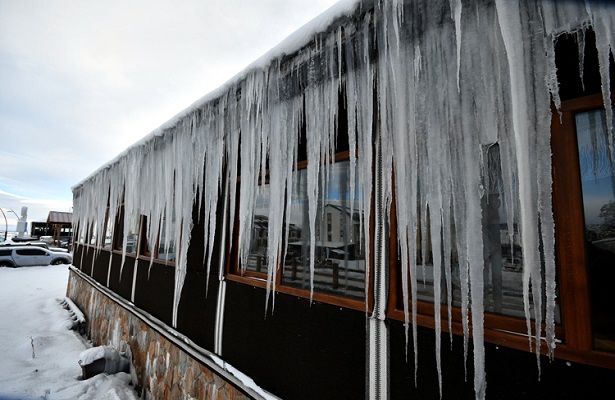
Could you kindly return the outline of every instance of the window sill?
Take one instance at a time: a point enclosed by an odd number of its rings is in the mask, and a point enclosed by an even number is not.
[[[529,342],[525,320],[493,314],[485,313],[484,328],[484,336],[485,342],[527,352],[529,351]],[[615,354],[595,350],[581,351],[573,349],[566,345],[563,328],[559,324],[556,328],[556,338],[563,341],[558,343],[555,352],[555,358],[602,368],[615,369]],[[435,329],[435,323],[433,315],[433,304],[419,303],[416,308],[420,311],[417,315],[417,325],[426,328]],[[463,337],[463,327],[461,321],[461,312],[456,307],[453,311],[452,334]],[[441,326],[442,332],[449,332],[447,306],[441,306]],[[387,317],[404,323],[404,312],[400,309],[393,309],[388,312]],[[547,355],[547,348],[543,341],[540,354]],[[431,309],[431,313],[420,313],[428,307]],[[471,337],[471,320],[469,326]]]
[[[313,302],[318,302],[346,308],[364,312],[366,311],[366,305],[364,301],[345,298],[323,293],[314,292],[312,298]],[[266,289],[267,285],[266,279],[260,277],[242,276],[231,274],[227,274],[225,277],[226,280],[264,289]],[[303,298],[309,300],[311,295],[310,291],[277,284],[275,288],[275,292]]]

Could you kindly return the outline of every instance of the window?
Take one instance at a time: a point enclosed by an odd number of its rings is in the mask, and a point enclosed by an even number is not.
[[[606,115],[602,103],[602,97],[598,95],[574,100],[562,104],[562,125],[553,133],[554,159],[558,164],[554,174],[556,186],[556,222],[560,222],[561,232],[558,238],[561,244],[558,249],[559,265],[561,272],[561,299],[565,325],[565,342],[576,349],[593,350],[615,353],[615,314],[613,310],[610,284],[615,280],[615,221],[613,217],[615,201],[615,172],[613,155],[607,144]],[[587,355],[593,360],[599,356],[598,351]]]
[[[267,251],[268,229],[268,221],[270,194],[269,185],[265,184],[258,187],[255,200],[253,224],[252,223],[251,238],[247,265],[243,266],[247,272],[267,273]]]
[[[45,251],[41,249],[30,248],[28,249],[20,249],[16,250],[16,254],[23,256],[44,256],[49,254]]]
[[[557,281],[558,285],[555,314],[557,345],[555,356],[596,366],[611,368],[615,365],[615,319],[611,286],[615,279],[615,163],[608,150],[606,118],[601,95],[594,95],[562,102],[561,116],[555,111],[552,118],[553,210],[555,225]],[[509,201],[502,190],[499,148],[495,145],[485,149],[485,162],[488,172],[483,183],[486,192],[482,202],[485,273],[485,341],[524,350],[528,349],[522,301],[521,282],[523,267],[522,254],[516,221],[509,221],[502,211],[502,205]],[[429,232],[427,220],[420,221],[423,235],[417,239],[419,300],[417,320],[420,325],[434,327],[433,294]],[[397,290],[392,292],[389,316],[403,321],[400,269],[397,262],[396,241],[392,239],[391,252],[391,275]],[[454,265],[453,270],[453,332],[460,335],[461,316],[456,282],[460,281]],[[451,235],[455,234],[455,224],[451,221]],[[452,264],[456,264],[456,254],[451,254]],[[448,329],[448,324],[443,321],[443,329]],[[447,318],[444,311],[441,318]]]
[[[332,166],[330,179],[327,183],[324,195],[319,198],[316,225],[323,227],[319,230],[326,233],[326,238],[316,237],[316,243],[314,269],[314,291],[333,294],[354,299],[363,300],[365,291],[365,245],[360,235],[347,235],[342,232],[358,232],[363,211],[359,209],[359,193],[350,193],[350,161],[339,161]],[[290,229],[294,231],[295,241],[289,241],[282,279],[282,284],[310,291],[310,244],[307,189],[307,170],[298,170],[293,178],[292,203],[291,215],[286,217],[290,219]],[[351,210],[351,199],[354,199],[353,206]],[[333,223],[339,221],[338,225]]]
[[[81,229],[81,225],[79,224],[78,224],[74,233],[75,239],[77,243],[81,244],[85,244],[85,231],[84,233]]]
[[[126,236],[126,254],[136,254],[137,252],[139,242],[138,241],[139,237],[141,216],[137,213],[129,216],[128,227],[128,231],[125,233],[125,210],[123,205],[121,205],[116,225],[117,226],[113,248],[116,250],[123,251],[124,233]]]
[[[329,180],[325,183],[325,174],[323,168],[319,177],[321,194],[319,195],[314,235],[316,246],[314,250],[314,298],[335,304],[342,304],[359,309],[364,309],[365,285],[365,242],[361,234],[361,227],[363,212],[360,208],[358,184],[355,184],[355,193],[350,193],[350,163],[348,159],[348,152],[338,154],[338,160],[330,166]],[[285,218],[288,229],[285,246],[286,252],[276,284],[276,290],[294,294],[309,298],[311,291],[310,275],[311,241],[309,221],[309,209],[306,162],[302,162],[294,172],[290,212]],[[229,278],[260,286],[256,279],[265,280],[267,269],[270,189],[268,184],[262,184],[257,189],[248,262],[243,272],[236,264]]]
[[[483,252],[484,266],[484,306],[486,312],[507,316],[525,318],[523,298],[523,269],[521,240],[516,219],[510,220],[506,213],[505,204],[510,201],[504,194],[499,144],[493,144],[484,148],[485,171],[483,179],[484,194],[481,205],[482,211]],[[420,203],[417,215],[424,216],[418,220],[417,255],[417,300],[434,303],[434,269],[431,241],[431,228],[429,222],[429,210],[422,212]],[[461,277],[456,250],[455,227],[452,215],[448,230],[442,232],[450,232],[449,239],[452,245],[448,256],[451,261],[451,287],[452,306],[461,307]],[[448,296],[445,273],[441,274],[442,304],[446,304]],[[401,274],[401,260],[397,251],[395,237],[391,244],[391,252],[397,256],[396,261],[397,274]],[[396,307],[402,310],[401,296],[398,296]],[[533,318],[533,299],[530,295],[530,314]],[[560,318],[556,308],[556,323]]]
[[[595,348],[615,350],[615,314],[610,304],[612,300],[609,286],[615,279],[615,171],[612,158],[609,157],[606,139],[606,121],[604,109],[575,114],[584,210],[588,276],[590,283],[592,320]]]
[[[97,241],[97,224],[95,221],[91,226],[89,234],[89,244],[91,245],[95,245]]]
[[[175,241],[173,235],[177,226],[174,221],[167,226],[166,219],[163,217],[162,225],[160,226],[156,241],[156,245],[152,255],[152,246],[146,238],[145,232],[147,224],[147,217],[143,216],[142,219],[141,233],[142,241],[142,248],[140,252],[141,255],[147,257],[152,257],[156,260],[160,260],[169,263],[174,263],[177,257]]]
[[[112,245],[113,236],[113,221],[110,220],[109,211],[108,207],[107,209],[107,216],[105,220],[105,237],[103,245],[103,248],[108,249],[110,249]]]

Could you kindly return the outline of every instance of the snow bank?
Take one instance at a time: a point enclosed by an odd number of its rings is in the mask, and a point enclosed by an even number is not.
[[[128,374],[101,375],[86,381],[81,380],[81,369],[78,363],[81,353],[90,346],[71,329],[74,321],[70,313],[59,304],[56,299],[65,296],[68,279],[68,269],[65,265],[55,266],[20,268],[0,268],[0,302],[2,306],[2,318],[0,318],[0,343],[2,343],[2,357],[0,357],[0,398],[39,398],[63,400],[68,399],[88,400],[98,398],[125,400],[138,398],[135,391],[130,385],[130,378]]]
[[[120,372],[129,372],[129,363],[127,359],[121,355],[117,349],[109,346],[99,346],[82,351],[79,356],[79,363],[83,368],[99,360],[104,360],[104,373],[113,374]]]

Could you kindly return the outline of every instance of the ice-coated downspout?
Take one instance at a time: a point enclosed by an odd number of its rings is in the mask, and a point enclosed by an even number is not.
[[[375,204],[374,253],[373,275],[374,279],[373,292],[373,309],[367,320],[367,372],[368,380],[367,384],[368,390],[368,399],[389,399],[389,336],[386,315],[388,283],[388,270],[387,245],[388,241],[384,193],[382,185],[383,180],[382,173],[382,157],[380,144],[378,139],[376,145],[376,155],[375,194],[374,198]]]
[[[227,250],[225,244],[226,242],[228,210],[229,204],[229,184],[225,184],[223,217],[222,226],[222,230],[220,240],[221,245],[220,248],[218,272],[219,286],[217,301],[214,338],[214,353],[222,357],[223,328],[225,304],[226,286],[226,282],[224,277],[225,273],[225,266]]]

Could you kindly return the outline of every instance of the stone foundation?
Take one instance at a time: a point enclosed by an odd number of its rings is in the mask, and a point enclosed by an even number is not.
[[[162,399],[166,400],[193,399],[239,400],[248,398],[244,393],[200,363],[163,336],[150,327],[132,313],[122,307],[95,288],[87,281],[71,270],[68,283],[67,294],[86,316],[86,331],[94,346],[105,345],[112,346],[130,357],[133,365],[133,378],[138,382],[137,389],[144,399]]]

